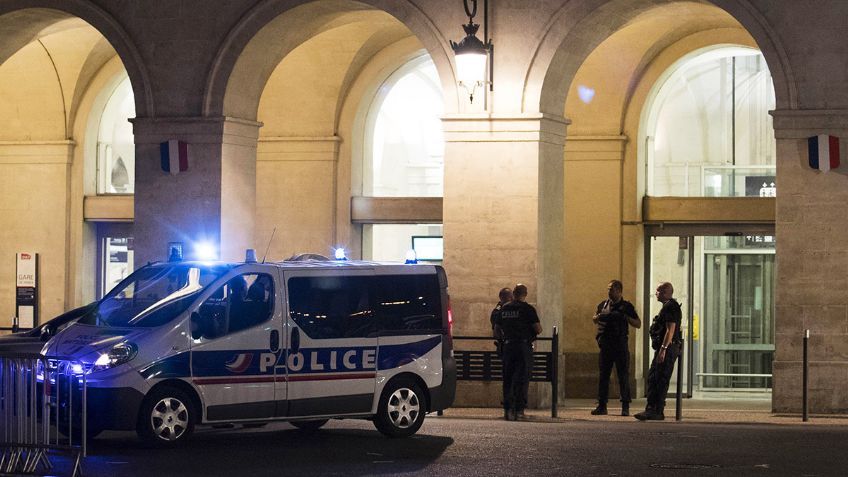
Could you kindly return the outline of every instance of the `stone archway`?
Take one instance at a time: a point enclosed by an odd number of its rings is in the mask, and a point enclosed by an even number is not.
[[[85,159],[95,162],[96,146],[85,154],[86,137],[85,127],[76,121],[88,115],[91,107],[87,99],[95,89],[104,87],[98,80],[102,71],[112,65],[128,71],[134,85],[142,92],[135,98],[140,111],[153,111],[148,80],[137,50],[124,29],[110,14],[89,2],[73,1],[35,1],[24,2],[13,1],[0,3],[0,28],[5,32],[0,47],[0,87],[3,96],[0,156],[7,193],[1,198],[3,210],[18,211],[26,215],[6,214],[2,226],[8,231],[2,247],[5,256],[26,247],[41,255],[41,296],[39,302],[41,319],[50,318],[79,303],[87,279],[93,281],[93,274],[81,274],[85,244],[84,203],[87,184],[93,184],[95,175],[91,165],[90,182],[84,179]],[[6,304],[13,293],[0,286],[0,303]]]
[[[408,28],[416,36],[433,59],[439,72],[446,96],[446,106],[456,108],[458,99],[454,82],[452,55],[448,46],[436,31],[430,18],[411,3],[382,0],[355,1],[347,0],[329,0],[286,2],[278,0],[266,0],[250,10],[230,32],[216,55],[208,75],[204,95],[203,116],[226,116],[254,119],[257,105],[265,83],[276,65],[295,47],[316,34],[345,22],[353,21],[373,10],[386,12]]]
[[[523,107],[525,111],[543,111],[557,114],[561,112],[566,99],[567,87],[587,56],[603,41],[633,18],[650,9],[674,2],[666,0],[583,0],[566,3],[551,19],[544,31],[544,39],[539,45],[528,69],[527,80],[524,86]],[[763,17],[752,7],[738,0],[711,0],[697,3],[712,4],[726,11],[750,33],[765,56],[774,80],[778,109],[797,107],[797,92],[794,79],[786,53],[777,35]]]
[[[94,4],[83,0],[14,0],[0,4],[0,23],[5,23],[9,26],[3,31],[15,33],[4,35],[4,40],[0,48],[0,60],[32,40],[38,32],[68,18],[76,17],[86,22],[99,32],[116,51],[128,73],[134,92],[138,116],[151,116],[155,114],[155,107],[148,73],[137,47],[122,26],[111,14]]]
[[[523,110],[563,114],[572,122],[564,150],[566,165],[565,187],[585,188],[604,187],[600,182],[591,180],[593,176],[613,177],[615,204],[606,207],[594,201],[568,202],[570,190],[566,190],[566,230],[560,247],[567,249],[565,262],[585,270],[588,258],[570,240],[586,246],[612,245],[614,260],[602,273],[609,276],[589,278],[565,274],[568,293],[583,295],[589,292],[587,281],[601,287],[613,276],[623,277],[635,294],[642,279],[636,271],[640,257],[641,231],[628,231],[625,225],[638,224],[642,217],[636,189],[638,171],[635,166],[636,148],[628,134],[638,127],[640,102],[646,93],[638,91],[652,60],[664,51],[682,47],[674,44],[687,37],[692,46],[705,38],[694,38],[697,34],[728,37],[727,42],[747,44],[745,30],[765,55],[774,79],[778,107],[788,107],[798,102],[791,71],[778,38],[756,10],[736,1],[700,2],[677,2],[645,0],[567,2],[546,26],[544,37],[528,70],[523,99]],[[647,42],[654,32],[645,31],[645,37],[629,42],[618,42],[619,51],[605,50],[617,68],[608,67],[607,76],[617,74],[631,75],[626,82],[611,80],[604,86],[618,88],[605,105],[610,115],[605,123],[597,121],[586,126],[587,113],[578,106],[569,111],[567,105],[577,97],[574,81],[590,56],[606,42],[653,12],[676,10],[667,20],[675,25],[664,38],[660,34],[637,53],[639,40]],[[570,301],[566,295],[566,329],[564,346],[571,369],[584,368],[584,376],[566,376],[566,388],[584,397],[592,397],[596,383],[596,350],[574,351],[585,348],[575,336],[587,336],[591,334],[585,321],[578,317],[590,315],[594,304],[582,295]],[[580,224],[590,220],[606,221],[614,232],[615,243],[606,244],[602,238],[582,230]],[[717,17],[712,23],[697,14],[716,10],[730,19],[730,23]],[[632,266],[622,266],[622,256],[632,254]],[[602,66],[594,64],[596,78],[603,77]],[[576,170],[582,170],[585,175],[573,179]],[[582,114],[584,121],[578,124],[574,117]],[[743,29],[741,36],[734,24]],[[593,162],[602,169],[592,169]],[[597,266],[592,272],[598,274]]]

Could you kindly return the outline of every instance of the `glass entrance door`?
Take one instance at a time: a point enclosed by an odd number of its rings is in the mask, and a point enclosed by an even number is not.
[[[714,391],[769,391],[772,386],[772,363],[774,356],[774,295],[775,266],[774,239],[769,236],[740,236],[736,237],[704,237],[704,271],[703,282],[705,297],[703,311],[701,371],[698,376],[699,390],[707,392]]]
[[[687,398],[692,396],[692,380],[693,332],[692,321],[694,305],[699,301],[693,286],[694,267],[693,254],[694,236],[671,236],[669,237],[651,237],[650,242],[650,277],[646,286],[646,297],[645,330],[649,327],[653,317],[658,314],[662,306],[656,299],[654,291],[659,283],[670,282],[674,289],[674,298],[681,304],[682,310],[681,330],[685,343],[682,355],[685,372],[682,378],[683,393]],[[669,395],[676,395],[678,376],[676,365],[669,387]],[[647,368],[653,356],[653,350],[647,357]],[[650,349],[649,337],[645,349]],[[643,375],[647,376],[647,369]]]
[[[684,362],[683,389],[686,397],[727,397],[722,394],[732,391],[737,398],[741,392],[769,393],[772,386],[772,363],[774,356],[774,316],[775,246],[774,236],[758,234],[649,236],[650,246],[647,251],[645,324],[658,313],[661,306],[655,299],[653,292],[659,282],[670,281],[675,289],[674,297],[682,304],[683,315],[682,332],[686,342],[683,355]],[[653,351],[642,357],[645,375],[653,356]],[[677,371],[669,388],[669,396],[676,393]],[[645,349],[651,349],[645,332]]]

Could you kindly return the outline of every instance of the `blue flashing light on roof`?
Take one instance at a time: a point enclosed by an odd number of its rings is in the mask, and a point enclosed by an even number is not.
[[[216,249],[214,245],[208,242],[200,242],[195,244],[195,255],[197,259],[202,261],[215,260],[217,259],[217,253]]]
[[[346,254],[344,248],[336,248],[334,254],[335,260],[337,260],[342,261],[347,260]]]
[[[177,262],[182,261],[183,257],[183,246],[182,242],[170,242],[168,245],[168,262]]]
[[[414,249],[411,249],[407,251],[405,259],[405,264],[416,264],[418,263],[417,259],[417,255]]]

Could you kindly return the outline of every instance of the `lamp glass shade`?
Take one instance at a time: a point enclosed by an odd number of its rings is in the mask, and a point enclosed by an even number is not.
[[[471,86],[484,83],[486,78],[486,67],[487,55],[484,53],[469,52],[467,53],[456,54],[457,76],[458,81],[467,86]]]

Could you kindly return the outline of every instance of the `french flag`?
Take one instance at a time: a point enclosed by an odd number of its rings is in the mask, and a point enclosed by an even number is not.
[[[840,167],[841,163],[848,161],[845,156],[848,154],[848,147],[844,147],[840,148],[840,138],[828,135],[818,135],[808,138],[808,142],[809,164],[811,168],[826,172],[832,169],[836,169]]]
[[[160,143],[161,163],[161,167],[164,172],[168,172],[172,175],[187,171],[188,166],[187,143],[176,140],[168,140],[170,141]]]

